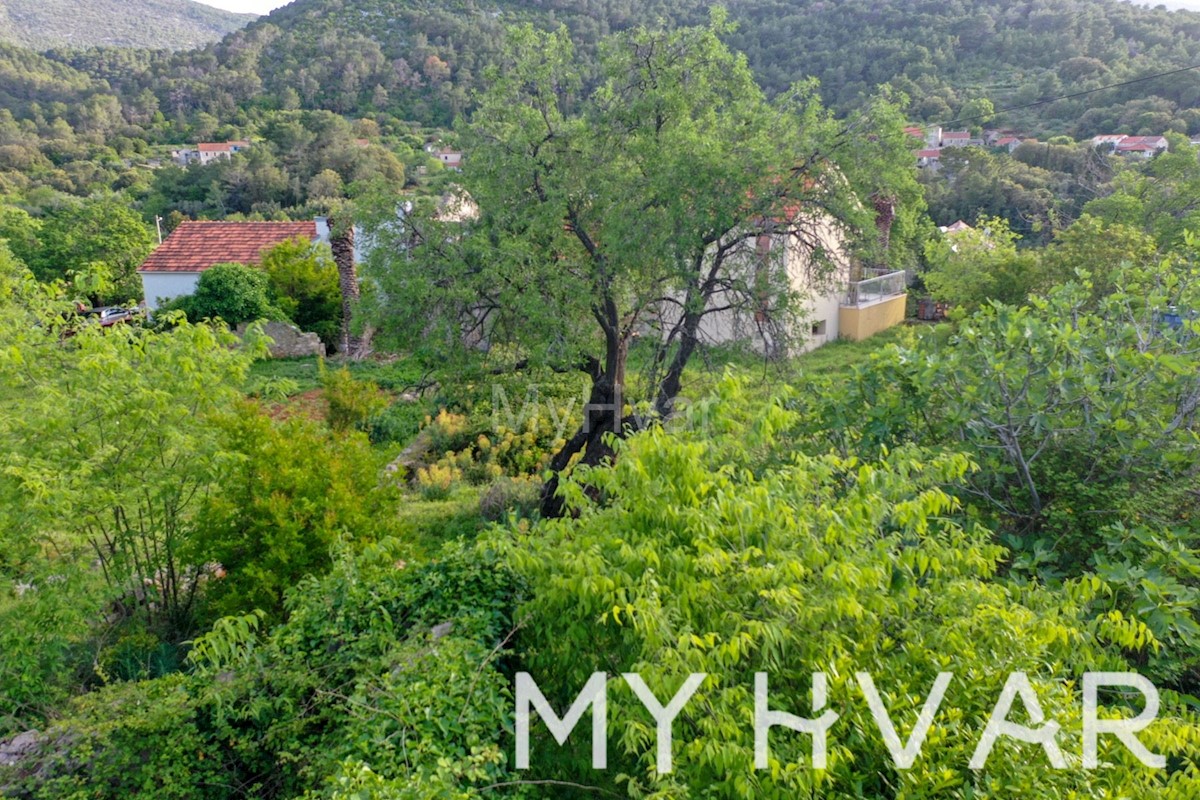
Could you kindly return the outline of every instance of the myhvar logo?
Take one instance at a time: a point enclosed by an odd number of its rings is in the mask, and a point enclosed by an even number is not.
[[[1166,757],[1151,753],[1135,735],[1156,720],[1159,707],[1158,691],[1148,679],[1135,673],[1090,672],[1083,675],[1082,766],[1091,770],[1099,767],[1098,742],[1100,735],[1114,735],[1147,767],[1164,768]],[[529,769],[530,708],[542,719],[558,744],[563,745],[587,709],[592,713],[592,768],[607,768],[607,674],[594,672],[563,717],[559,718],[529,673],[519,672],[516,677],[516,769]],[[983,770],[994,746],[1001,736],[1042,746],[1053,769],[1067,769],[1066,759],[1056,740],[1062,725],[1053,720],[1047,721],[1032,685],[1023,671],[1010,674],[987,722],[968,766],[975,770]],[[769,709],[767,672],[755,674],[754,713],[755,769],[768,769],[768,737],[771,727],[784,727],[813,737],[812,769],[826,769],[828,733],[840,715],[827,707],[828,681],[826,673],[812,674],[811,701],[814,719]],[[920,755],[924,741],[953,677],[953,672],[939,673],[907,742],[902,743],[885,704],[868,672],[854,674],[891,758],[897,769],[910,769]],[[705,673],[692,673],[664,707],[638,674],[626,673],[623,678],[656,723],[658,773],[669,773],[672,769],[672,723],[707,678]],[[1129,687],[1144,695],[1145,708],[1133,718],[1099,719],[1098,693],[1101,687]],[[1007,719],[1018,697],[1034,727],[1018,724]]]

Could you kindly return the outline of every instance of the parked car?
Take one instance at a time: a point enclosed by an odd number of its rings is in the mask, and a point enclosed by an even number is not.
[[[118,324],[130,322],[144,314],[144,310],[138,307],[131,308],[119,306],[89,308],[82,304],[76,304],[75,312],[78,323],[67,326],[64,332],[64,337],[73,336],[81,325],[96,324],[103,328],[108,328]]]

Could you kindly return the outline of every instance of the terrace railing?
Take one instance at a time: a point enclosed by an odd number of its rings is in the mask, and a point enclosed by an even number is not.
[[[850,282],[842,305],[853,306],[865,305],[903,294],[906,289],[906,273],[902,270],[895,271],[884,269],[864,269],[863,273],[866,277],[858,281]]]

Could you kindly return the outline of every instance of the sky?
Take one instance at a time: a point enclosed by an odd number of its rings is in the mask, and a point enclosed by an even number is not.
[[[204,4],[231,11],[247,13],[266,14],[271,10],[287,4],[291,0],[197,0]]]

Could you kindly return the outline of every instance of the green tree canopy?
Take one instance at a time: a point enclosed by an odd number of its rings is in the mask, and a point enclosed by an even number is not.
[[[315,246],[310,242],[298,239],[282,243],[264,253],[259,266],[267,274],[275,303],[282,313],[304,330],[318,333],[327,346],[331,346],[337,341],[340,323],[341,303],[337,269],[328,246]]]
[[[153,248],[155,240],[150,228],[128,204],[115,197],[70,204],[50,214],[44,222],[39,237],[41,244],[30,264],[36,275],[43,281],[65,279],[77,274],[102,270],[107,287],[92,299],[99,304],[126,302],[142,298],[141,280],[135,271]]]
[[[490,86],[462,135],[471,156],[462,180],[466,195],[479,209],[477,218],[418,209],[397,226],[392,209],[376,222],[374,235],[394,245],[376,248],[374,323],[396,343],[430,347],[426,355],[441,360],[480,346],[510,345],[524,358],[586,373],[591,380],[588,418],[551,463],[556,473],[581,451],[585,463],[597,463],[610,452],[603,435],[625,430],[625,404],[645,401],[651,417],[671,414],[684,369],[701,341],[701,324],[714,312],[749,319],[772,347],[781,347],[796,332],[802,297],[779,266],[757,269],[756,246],[763,235],[812,250],[817,285],[832,267],[819,230],[828,226],[858,237],[869,248],[877,242],[872,209],[857,198],[856,188],[917,203],[907,145],[896,110],[882,101],[871,108],[871,119],[848,126],[824,110],[810,82],[768,101],[753,79],[745,60],[720,43],[724,20],[719,14],[711,28],[628,32],[604,42],[599,86],[585,90],[580,64],[565,29],[546,35],[528,26],[510,31],[511,46],[501,66],[488,73]],[[645,342],[651,366],[640,397],[634,397],[625,369],[633,341]]]
[[[240,264],[218,264],[202,272],[194,293],[174,299],[159,310],[160,314],[174,310],[182,310],[189,320],[196,321],[219,319],[231,326],[261,319],[279,319],[285,316],[272,302],[268,275],[260,269]]]

